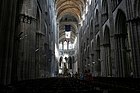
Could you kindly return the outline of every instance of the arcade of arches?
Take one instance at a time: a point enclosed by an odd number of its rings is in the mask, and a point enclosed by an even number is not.
[[[0,0],[0,84],[10,84],[8,83],[24,80],[40,78],[53,77],[67,76],[68,73],[72,76],[76,73],[80,74],[89,69],[93,77],[127,77],[140,78],[140,0],[9,0]]]

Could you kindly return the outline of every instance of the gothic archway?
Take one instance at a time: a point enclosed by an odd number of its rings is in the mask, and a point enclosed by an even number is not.
[[[130,69],[129,66],[130,65],[129,58],[129,50],[128,52],[129,47],[128,36],[127,32],[126,17],[125,13],[121,10],[119,9],[117,13],[116,21],[115,22],[115,27],[116,25],[115,30],[116,28],[115,37],[115,48],[116,54],[116,58],[115,62],[116,60],[117,70],[117,75],[120,77],[125,77],[129,76],[129,72],[130,74],[129,69]]]
[[[99,13],[97,8],[95,18],[95,33],[98,33],[99,29]]]
[[[111,76],[112,74],[112,69],[111,56],[111,50],[110,37],[110,31],[108,26],[105,26],[104,37],[104,58],[106,59],[104,59],[106,74],[107,76]]]
[[[96,65],[95,63],[96,67],[96,71],[98,76],[102,75],[101,74],[101,63],[100,50],[100,38],[101,37],[97,36],[97,40],[96,51]]]
[[[107,0],[103,0],[102,5],[102,24],[104,24],[104,23],[108,18],[108,4]]]

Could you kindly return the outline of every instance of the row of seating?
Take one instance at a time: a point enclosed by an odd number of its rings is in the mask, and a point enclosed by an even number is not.
[[[93,92],[98,93],[102,93],[102,92],[98,90],[98,91],[93,88],[89,88],[88,85],[84,84],[81,84],[79,80],[75,78],[65,77],[66,78],[60,77],[62,78],[48,78],[44,79],[28,80],[22,81],[17,83],[13,85],[11,85],[13,84],[9,85],[9,89],[8,89],[7,93],[64,93],[68,92],[75,93],[89,93]]]
[[[8,86],[3,87],[3,91],[1,92],[0,93],[64,93],[68,92],[75,93],[125,93],[127,92],[132,93],[137,92],[135,93],[140,93],[140,79],[138,78],[123,78],[105,77],[94,77],[93,79],[89,80],[83,80],[71,77],[54,77],[52,78],[37,79],[29,80],[20,81],[16,83],[7,85]]]
[[[113,77],[92,77],[92,79],[90,81],[86,80],[83,81],[83,83],[90,85],[90,87],[96,88],[100,88],[100,89],[105,91],[108,90],[108,92],[106,93],[114,93],[123,92],[121,91],[126,92],[133,93],[137,92],[135,93],[140,93],[140,78],[130,78],[129,76],[129,78]]]
[[[94,77],[94,80],[92,82],[95,84],[93,85],[97,84],[102,86],[99,87],[102,87],[107,88],[105,87],[119,88],[130,90],[138,90],[139,92],[140,88],[140,78],[122,78],[118,77],[120,78],[116,77]]]

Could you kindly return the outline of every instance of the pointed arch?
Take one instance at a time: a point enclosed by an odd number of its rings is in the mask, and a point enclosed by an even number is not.
[[[115,26],[116,32],[114,33],[119,34],[126,34],[127,33],[126,26],[126,16],[124,12],[120,9],[118,9],[118,10],[115,22],[116,25]]]
[[[115,59],[117,66],[117,75],[120,77],[128,77],[130,72],[129,73],[130,69],[129,71],[130,67],[129,68],[130,64],[130,58],[129,54],[130,55],[128,51],[127,52],[129,43],[128,40],[127,31],[126,20],[126,16],[124,12],[120,9],[118,9],[117,16],[115,22],[115,30],[116,28],[115,35],[115,46],[116,50],[115,48],[116,52],[115,51],[116,55],[116,61]]]
[[[106,76],[112,76],[112,69],[111,56],[111,50],[110,37],[110,30],[108,26],[106,24],[104,31],[104,60],[105,68]]]
[[[95,18],[95,24],[99,24],[99,12],[97,8]]]
[[[99,13],[97,8],[95,16],[95,28],[96,34],[99,30]]]
[[[108,26],[106,24],[104,32],[104,43],[106,44],[110,44],[110,30]]]
[[[103,0],[102,5],[102,24],[104,24],[104,23],[108,18],[108,4],[107,0]]]

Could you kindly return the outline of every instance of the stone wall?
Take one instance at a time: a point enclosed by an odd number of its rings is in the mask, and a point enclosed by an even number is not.
[[[52,54],[54,54],[55,48],[54,50],[54,45],[55,27],[53,22],[52,21],[50,13],[55,11],[51,11],[51,8],[49,8],[50,4],[52,4],[55,2],[49,3],[52,1],[50,0],[9,0],[11,1],[5,0],[1,0],[0,3],[0,44],[1,42],[0,49],[0,84],[7,84],[18,81],[19,80],[33,79],[38,78],[42,78],[47,77],[51,75],[51,69],[52,57],[53,59]]]
[[[101,76],[106,77],[110,76],[115,77],[129,77],[133,74],[133,77],[139,77],[139,73],[140,73],[139,67],[140,65],[138,60],[139,52],[140,52],[138,47],[139,45],[139,33],[138,35],[139,27],[139,11],[138,13],[139,5],[138,6],[139,1],[137,0],[92,0],[92,4],[90,5],[89,6],[89,11],[86,15],[86,20],[83,21],[83,27],[82,25],[79,31],[79,44],[80,44],[79,48],[81,69],[85,69],[85,70],[90,68],[94,76]]]

